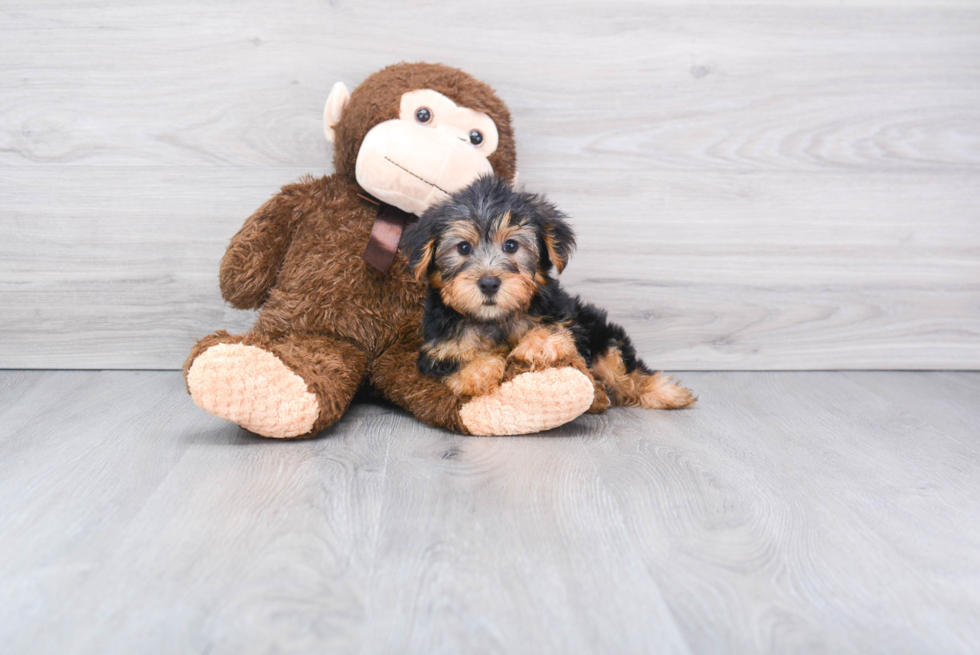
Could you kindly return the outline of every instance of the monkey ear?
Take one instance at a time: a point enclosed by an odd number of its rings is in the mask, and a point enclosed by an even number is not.
[[[421,220],[406,229],[403,238],[404,247],[410,268],[418,281],[424,282],[429,268],[433,261],[435,254],[437,240],[435,227],[433,223]]]
[[[342,114],[349,103],[350,99],[350,93],[346,86],[343,82],[336,82],[333,86],[326,102],[324,110],[324,131],[326,138],[329,142],[333,143],[335,138],[335,133],[334,128],[340,120]]]
[[[542,263],[546,269],[549,262],[554,264],[559,274],[563,271],[575,247],[575,237],[573,231],[567,222],[567,216],[550,203],[539,198],[535,204],[538,225],[545,252],[542,255]]]

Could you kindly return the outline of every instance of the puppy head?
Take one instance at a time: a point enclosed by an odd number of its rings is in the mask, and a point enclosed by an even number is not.
[[[448,306],[472,320],[495,321],[527,310],[540,285],[546,283],[552,265],[562,272],[574,247],[574,234],[560,211],[538,195],[517,192],[502,178],[488,176],[481,178],[443,202],[430,208],[405,234],[405,245],[411,267],[420,280],[427,279],[437,289]]]

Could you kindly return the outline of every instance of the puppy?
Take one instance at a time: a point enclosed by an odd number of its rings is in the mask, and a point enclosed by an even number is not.
[[[550,274],[552,268],[563,271],[576,241],[563,213],[539,195],[517,192],[505,180],[488,175],[426,211],[418,222],[407,230],[404,241],[412,269],[420,281],[428,280],[423,326],[424,338],[418,362],[421,373],[441,378],[456,395],[482,395],[501,383],[508,371],[520,372],[558,365],[573,365],[590,374],[597,386],[593,412],[602,411],[611,404],[658,409],[686,408],[696,400],[690,392],[659,372],[652,371],[638,357],[623,327],[607,321],[606,312],[567,294]]]

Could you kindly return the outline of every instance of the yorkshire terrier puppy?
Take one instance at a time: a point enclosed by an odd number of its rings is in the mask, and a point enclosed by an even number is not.
[[[425,212],[406,232],[404,241],[410,264],[418,278],[429,283],[424,312],[424,339],[418,362],[421,373],[441,378],[457,395],[482,395],[519,372],[559,365],[573,365],[591,376],[597,389],[591,412],[602,411],[611,404],[658,409],[684,408],[696,401],[692,393],[661,373],[652,371],[638,357],[623,327],[607,321],[606,312],[566,293],[549,273],[554,266],[560,274],[567,263],[576,241],[563,213],[539,195],[515,191],[504,179],[486,176]]]

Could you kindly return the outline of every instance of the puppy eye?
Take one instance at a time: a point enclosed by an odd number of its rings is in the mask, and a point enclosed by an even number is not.
[[[431,122],[432,118],[432,113],[429,109],[425,107],[418,108],[415,113],[415,117],[418,122],[422,124],[427,124]]]
[[[504,242],[503,246],[503,250],[507,253],[512,254],[518,251],[519,245],[514,239],[509,239]]]
[[[460,242],[457,247],[458,252],[462,255],[469,255],[472,251],[472,247],[469,243],[465,242]]]
[[[469,139],[471,143],[475,146],[479,146],[483,142],[484,138],[482,133],[478,130],[472,130],[469,134]]]

